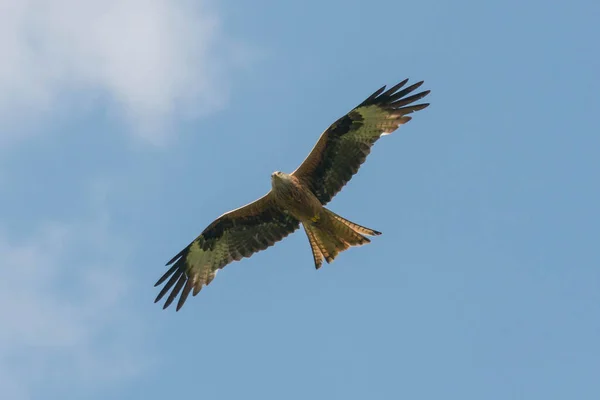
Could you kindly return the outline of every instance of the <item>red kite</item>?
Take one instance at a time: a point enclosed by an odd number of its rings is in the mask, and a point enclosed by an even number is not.
[[[172,288],[163,308],[167,308],[180,293],[177,310],[183,306],[190,292],[195,296],[202,288],[213,280],[218,270],[230,263],[252,255],[271,246],[296,230],[302,224],[309,240],[316,269],[320,268],[324,259],[328,263],[333,261],[339,253],[353,246],[358,246],[371,242],[365,235],[380,235],[381,233],[347,220],[324,207],[354,175],[365,160],[375,142],[382,136],[392,133],[401,125],[411,120],[409,114],[427,107],[428,103],[409,105],[427,96],[429,90],[406,97],[422,85],[422,81],[400,90],[407,83],[408,78],[384,92],[385,86],[376,91],[359,105],[331,125],[321,136],[313,149],[301,165],[293,173],[274,172],[271,176],[272,189],[260,199],[222,215],[214,221],[193,241],[166,264],[173,266],[156,282],[155,287],[169,279],[156,298],[156,303]]]

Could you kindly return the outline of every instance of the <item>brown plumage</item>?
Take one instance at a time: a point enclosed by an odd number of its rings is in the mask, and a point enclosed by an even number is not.
[[[218,269],[271,246],[299,228],[300,222],[304,226],[311,248],[316,269],[320,268],[323,261],[332,262],[339,253],[353,246],[357,246],[371,242],[365,235],[377,235],[381,233],[347,220],[324,207],[354,175],[365,160],[375,142],[382,136],[391,133],[412,118],[406,114],[426,108],[428,103],[410,105],[426,96],[430,91],[425,91],[406,97],[422,85],[422,81],[401,90],[409,80],[405,80],[384,92],[385,86],[379,89],[347,114],[336,121],[323,133],[309,155],[299,167],[291,174],[276,172],[271,175],[272,190],[261,198],[247,205],[222,215],[214,221],[193,241],[166,264],[172,266],[158,281],[155,286],[167,282],[156,298],[155,303],[171,290],[163,308],[168,307],[180,293],[176,310],[181,308],[191,292],[194,296],[214,279]]]

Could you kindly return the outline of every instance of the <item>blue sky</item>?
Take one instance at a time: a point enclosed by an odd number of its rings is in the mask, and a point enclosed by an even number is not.
[[[600,57],[598,50],[600,4],[592,1],[475,3],[471,2],[318,1],[146,1],[0,0],[0,127],[0,388],[5,399],[159,399],[192,396],[214,399],[352,399],[377,398],[436,399],[596,399],[600,397],[600,260],[599,161]],[[220,214],[257,198],[269,190],[272,170],[292,171],[307,155],[323,129],[382,85],[408,78],[424,81],[432,105],[395,133],[378,142],[366,164],[329,206],[338,214],[384,233],[369,245],[343,253],[335,262],[315,272],[307,238],[299,231],[276,246],[224,269],[210,286],[177,313],[152,303],[157,291],[153,286],[166,262]]]

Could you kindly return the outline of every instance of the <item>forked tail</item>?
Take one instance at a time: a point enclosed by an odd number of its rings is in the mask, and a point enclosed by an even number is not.
[[[359,246],[370,242],[369,238],[362,235],[369,235],[373,236],[382,234],[380,232],[361,226],[342,217],[323,207],[322,212],[314,222],[303,223],[312,251],[316,269],[320,268],[324,259],[329,263],[333,261],[339,253],[353,246]]]

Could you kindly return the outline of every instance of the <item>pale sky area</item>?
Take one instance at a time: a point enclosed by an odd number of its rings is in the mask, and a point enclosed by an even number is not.
[[[93,399],[319,399],[594,400],[600,398],[600,122],[600,24],[600,3],[593,1],[549,2],[334,1],[0,0],[0,397],[4,400]],[[215,280],[179,312],[153,303],[165,264],[220,214],[256,199],[269,190],[271,171],[292,172],[305,158],[323,130],[382,85],[392,85],[406,78],[424,80],[431,106],[375,145],[368,162],[328,207],[348,219],[383,232],[367,246],[351,249],[316,272],[306,235],[299,231],[266,251],[226,267]]]

